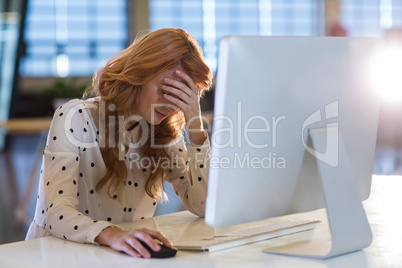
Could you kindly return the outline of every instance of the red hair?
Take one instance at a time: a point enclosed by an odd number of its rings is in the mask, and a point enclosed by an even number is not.
[[[93,78],[93,90],[108,107],[112,103],[117,108],[113,111],[106,109],[104,117],[106,125],[105,130],[102,136],[105,146],[100,149],[107,169],[106,173],[98,183],[96,188],[98,191],[110,180],[108,191],[110,195],[112,189],[118,193],[122,192],[127,175],[127,169],[122,156],[128,152],[128,146],[119,138],[125,129],[121,129],[118,122],[109,122],[110,116],[130,116],[130,111],[139,90],[162,72],[180,65],[183,69],[193,80],[197,87],[201,89],[200,94],[209,89],[211,83],[212,75],[210,70],[204,61],[202,53],[194,38],[182,29],[167,28],[154,31],[137,40],[127,48],[113,56],[106,64]],[[153,136],[156,144],[166,144],[179,137],[185,123],[182,111],[178,111],[162,121],[159,125],[154,126],[155,132],[148,135]],[[162,167],[151,167],[157,171],[150,175],[145,186],[147,194],[153,198],[159,199],[160,191],[158,187],[158,181],[162,181],[166,175]],[[150,138],[148,138],[146,144],[141,147],[141,151],[144,157],[152,157],[156,159],[167,156],[165,149],[153,148],[150,144]],[[109,134],[109,128],[113,123],[115,132]],[[119,150],[123,144],[124,151]],[[112,143],[109,141],[112,136]]]

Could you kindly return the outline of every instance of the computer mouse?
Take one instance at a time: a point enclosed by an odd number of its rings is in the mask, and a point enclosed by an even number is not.
[[[153,258],[165,258],[174,257],[176,254],[177,253],[177,249],[173,247],[170,248],[162,244],[159,244],[161,248],[159,251],[155,251],[150,248],[145,242],[141,241],[139,241],[148,252],[150,253],[152,259]]]

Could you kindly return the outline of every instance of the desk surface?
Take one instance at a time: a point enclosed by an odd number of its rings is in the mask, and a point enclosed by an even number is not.
[[[323,261],[292,257],[287,257],[263,253],[262,250],[270,246],[277,245],[301,239],[311,238],[320,240],[329,238],[325,210],[318,210],[312,212],[281,217],[280,219],[287,220],[295,218],[306,219],[318,219],[323,221],[315,230],[300,233],[224,250],[211,253],[203,252],[179,251],[175,258],[161,260],[157,259],[135,259],[121,253],[115,252],[109,248],[93,245],[86,245],[62,240],[54,237],[50,237],[2,245],[0,247],[0,267],[98,267],[145,267],[215,267],[363,267],[402,267],[402,250],[400,244],[402,240],[402,216],[400,206],[402,202],[402,177],[392,176],[375,176],[373,180],[372,195],[364,204],[373,233],[373,242],[370,247],[358,252],[348,254]]]
[[[36,134],[40,133],[47,132],[51,124],[52,118],[50,117],[44,117],[42,118],[24,118],[10,119],[7,121],[0,121],[0,128],[4,129],[6,130],[8,134]]]

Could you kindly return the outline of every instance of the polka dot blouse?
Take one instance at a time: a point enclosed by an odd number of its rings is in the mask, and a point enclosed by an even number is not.
[[[145,184],[152,171],[147,163],[134,146],[130,146],[128,153],[122,159],[126,164],[128,173],[121,197],[111,191],[111,196],[108,195],[108,183],[100,191],[96,191],[96,185],[106,172],[106,168],[100,151],[102,138],[90,110],[93,105],[93,101],[72,100],[58,108],[55,112],[49,132],[41,169],[37,201],[34,219],[29,228],[26,239],[30,239],[53,235],[63,239],[86,243],[95,243],[95,239],[102,230],[113,224],[153,217],[157,202],[145,193]],[[204,216],[207,185],[208,163],[207,158],[210,152],[210,147],[208,138],[202,146],[196,147],[186,143],[181,135],[169,149],[169,155],[174,156],[171,164],[167,171],[167,180],[188,210],[199,216]],[[126,131],[125,136],[129,139],[139,134],[137,127],[130,131]]]

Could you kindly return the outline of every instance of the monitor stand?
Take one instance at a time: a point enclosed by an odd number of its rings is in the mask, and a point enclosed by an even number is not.
[[[263,252],[278,254],[311,258],[324,259],[360,250],[370,245],[372,240],[372,234],[361,200],[354,177],[342,139],[337,127],[327,127],[329,128],[311,129],[309,133],[313,149],[305,148],[315,156],[319,175],[321,179],[323,194],[326,207],[330,232],[332,237],[331,241],[302,241],[284,245],[284,246],[268,248]],[[325,144],[331,140],[339,142],[338,148],[339,148],[338,154],[325,162],[321,161],[323,154],[313,150],[321,144]],[[334,163],[338,165],[331,165]]]

